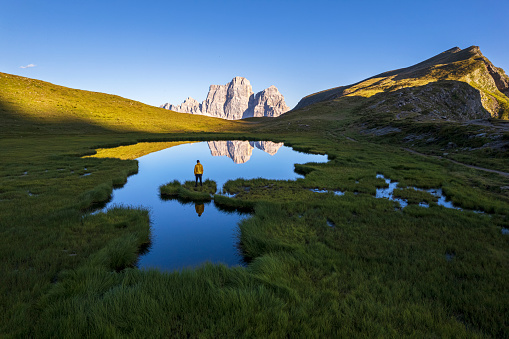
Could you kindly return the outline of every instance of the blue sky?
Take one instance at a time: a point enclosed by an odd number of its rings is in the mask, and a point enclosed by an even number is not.
[[[409,66],[456,46],[464,48],[477,44],[485,56],[509,74],[509,0],[353,1],[132,1],[59,1],[0,0],[0,39],[2,46],[0,57],[0,71],[42,80],[68,87],[114,94],[158,106],[167,102],[179,105],[188,95],[200,101],[204,100],[210,84],[225,84],[235,76],[247,77],[256,93],[274,84],[285,97],[288,105],[294,107],[303,96],[325,89],[353,83],[385,71]]]

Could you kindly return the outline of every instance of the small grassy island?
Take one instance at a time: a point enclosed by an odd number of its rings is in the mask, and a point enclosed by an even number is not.
[[[178,198],[183,200],[194,201],[210,201],[217,190],[216,183],[211,180],[207,179],[203,181],[203,185],[195,186],[195,182],[191,181],[186,181],[183,185],[178,181],[176,180],[170,183],[160,186],[160,193],[161,197],[166,198]]]
[[[412,67],[385,73],[351,86],[344,86],[307,96],[296,109],[277,118],[230,121],[169,111],[111,95],[75,90],[0,72],[0,239],[0,337],[406,337],[509,337],[509,234],[509,158],[508,97],[489,82],[486,63],[475,48],[460,51],[452,50]],[[108,200],[114,188],[123,186],[129,176],[138,172],[137,156],[190,141],[212,140],[272,140],[305,152],[328,155],[329,162],[296,165],[295,170],[306,177],[293,181],[258,179],[228,181],[223,189],[210,180],[195,189],[193,181],[174,181],[160,187],[161,197],[214,202],[225,207],[252,211],[239,225],[240,246],[249,264],[245,267],[205,264],[197,269],[169,272],[136,269],[136,260],[150,244],[149,210],[121,205],[100,213],[89,213]],[[457,107],[468,98],[480,98],[494,113],[484,120],[466,118]],[[389,186],[385,180],[399,183],[392,194],[408,203],[404,208],[396,201],[374,197],[379,190]],[[457,209],[442,207],[430,189],[440,190]],[[146,143],[131,149],[118,147]]]

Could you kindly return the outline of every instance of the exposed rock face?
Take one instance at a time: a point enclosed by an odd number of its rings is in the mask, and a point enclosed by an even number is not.
[[[192,98],[187,98],[182,104],[177,106],[166,103],[160,107],[182,113],[201,114],[231,120],[241,119],[251,117],[276,117],[286,112],[290,109],[286,104],[283,96],[274,85],[254,95],[252,87],[248,80],[242,77],[235,77],[231,82],[225,85],[211,85],[207,97],[201,104]]]
[[[274,85],[256,94],[254,98],[253,117],[261,117],[265,116],[272,117],[276,117],[289,110],[289,108],[286,104],[283,96]]]
[[[202,111],[212,116],[218,117],[222,117],[224,114],[224,105],[226,101],[227,91],[227,85],[211,85],[206,99],[202,105]],[[190,113],[189,111],[177,110],[175,111],[185,113]]]
[[[498,90],[503,93],[507,96],[509,97],[509,77],[507,76],[502,68],[498,68],[493,65],[487,58],[483,57],[483,61],[485,62],[486,67],[494,82]]]
[[[235,163],[240,164],[247,162],[252,155],[252,152],[255,147],[272,155],[276,154],[280,147],[283,146],[283,143],[276,143],[269,141],[250,142],[246,141],[235,140],[231,141],[212,141],[207,143],[213,156],[226,156],[232,159]]]
[[[162,105],[164,106],[162,107],[172,111],[183,110],[181,111],[186,111],[193,114],[201,114],[201,104],[197,101],[190,97],[189,96],[181,105],[177,106],[169,104]]]
[[[252,87],[247,79],[240,77],[236,77],[228,84],[228,88],[226,97],[226,101],[224,104],[224,110],[225,118],[229,120],[235,120],[243,118],[244,112],[248,111],[250,102],[253,95]]]
[[[393,112],[399,117],[412,117],[418,120],[434,119],[438,118],[454,121],[465,121],[471,119],[494,118],[509,119],[509,78],[505,73],[503,69],[495,67],[481,52],[478,46],[472,46],[465,49],[453,48],[412,66],[382,73],[354,84],[330,89],[306,96],[297,105],[293,110],[298,110],[317,103],[343,99],[347,97],[368,98],[376,95],[380,102],[371,107],[377,107],[383,101],[392,101],[396,95],[403,95],[404,99],[397,101],[404,103],[395,108],[387,103],[379,107],[387,113]],[[447,86],[443,81],[451,81]]]
[[[482,97],[480,91],[463,82],[457,81],[438,81],[423,86],[415,87],[409,87],[398,90],[387,95],[379,96],[384,99],[368,108],[379,111],[394,112],[396,119],[400,119],[411,118],[417,121],[436,120],[456,121],[460,122],[478,119],[486,119],[491,117],[490,113],[483,105]]]

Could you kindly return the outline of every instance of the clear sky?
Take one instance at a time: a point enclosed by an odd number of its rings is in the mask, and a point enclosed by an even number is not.
[[[167,102],[179,105],[188,95],[199,101],[205,100],[210,84],[225,84],[236,76],[247,77],[256,93],[274,84],[285,97],[288,105],[294,107],[302,97],[321,90],[353,83],[385,71],[409,66],[456,46],[462,48],[478,45],[485,56],[509,74],[509,0],[461,0],[391,1],[387,0],[345,1],[241,1],[167,1],[50,0],[46,1],[0,0],[0,71],[42,80],[69,87],[113,94],[157,106]]]

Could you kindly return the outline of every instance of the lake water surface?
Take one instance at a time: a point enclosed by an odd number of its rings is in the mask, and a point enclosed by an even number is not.
[[[145,155],[137,159],[139,163],[138,174],[131,176],[123,187],[113,191],[112,198],[105,208],[117,205],[141,206],[150,210],[152,242],[148,252],[139,257],[138,268],[155,268],[168,271],[197,266],[207,261],[231,265],[244,265],[243,257],[238,248],[238,222],[245,216],[237,212],[230,213],[219,210],[213,202],[202,204],[184,204],[176,200],[162,200],[159,194],[159,186],[177,179],[182,183],[188,180],[194,180],[193,170],[197,159],[203,164],[204,170],[203,179],[216,180],[218,191],[227,180],[240,178],[249,179],[262,177],[267,179],[290,180],[303,177],[294,172],[294,163],[327,162],[327,156],[301,153],[285,146],[268,141],[260,142],[236,141],[213,141],[180,145]]]

